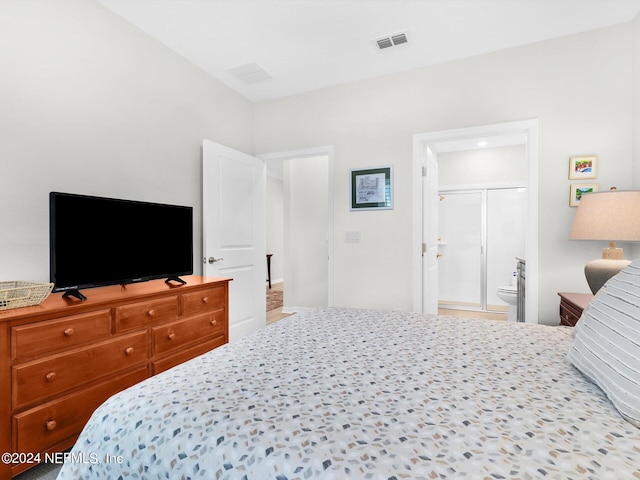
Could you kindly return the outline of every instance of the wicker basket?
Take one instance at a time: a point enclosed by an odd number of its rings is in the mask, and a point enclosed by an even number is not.
[[[53,287],[53,283],[38,283],[19,281],[5,281],[0,283],[0,311],[9,309],[37,305],[44,301],[51,292]]]

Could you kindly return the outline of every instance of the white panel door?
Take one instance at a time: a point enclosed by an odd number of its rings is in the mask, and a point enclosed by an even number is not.
[[[265,218],[264,202],[265,188],[265,167],[262,160],[205,139],[203,145],[203,271],[205,276],[233,278],[229,285],[229,341],[234,341],[265,326],[266,322],[266,296],[265,289],[266,273]]]
[[[438,165],[436,156],[428,146],[426,152],[425,164],[423,168],[423,280],[423,300],[422,313],[438,314],[438,261],[439,255],[438,214],[439,210],[438,189]]]

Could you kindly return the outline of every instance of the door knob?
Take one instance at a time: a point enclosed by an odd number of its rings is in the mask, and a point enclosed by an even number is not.
[[[208,259],[208,263],[211,264],[218,262],[223,260],[223,258],[219,258],[209,257]]]
[[[439,253],[437,253],[436,258],[439,258],[443,256],[443,254]]]

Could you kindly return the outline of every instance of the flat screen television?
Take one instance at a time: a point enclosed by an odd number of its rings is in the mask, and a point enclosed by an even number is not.
[[[55,192],[50,192],[50,278],[54,286],[53,292],[65,292],[65,296],[74,296],[82,300],[87,299],[79,290],[99,286],[133,283],[163,278],[181,283],[185,283],[179,276],[193,274],[193,208],[189,207]]]

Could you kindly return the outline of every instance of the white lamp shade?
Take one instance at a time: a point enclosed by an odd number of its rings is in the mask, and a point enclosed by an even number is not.
[[[603,258],[588,263],[585,267],[585,275],[590,288],[594,294],[613,276],[631,262],[623,259],[622,249],[615,247],[615,241],[640,241],[640,191],[613,191],[591,193],[583,196],[576,212],[569,238],[584,240],[607,240],[611,242],[610,248],[603,249]]]
[[[640,241],[640,191],[615,191],[597,192],[583,195],[575,215],[569,238],[571,239],[590,240],[624,241]]]

